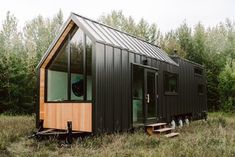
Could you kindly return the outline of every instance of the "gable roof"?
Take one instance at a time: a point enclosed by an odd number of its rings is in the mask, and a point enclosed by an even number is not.
[[[168,54],[159,47],[156,45],[150,43],[142,39],[116,29],[106,25],[74,13],[72,13],[67,21],[63,26],[60,33],[55,39],[52,43],[43,57],[39,63],[37,67],[38,68],[42,65],[44,61],[47,57],[54,46],[64,31],[66,27],[71,20],[79,27],[95,42],[97,42],[112,45],[116,47],[119,47],[135,53],[149,57],[158,59],[158,60],[172,64],[178,66],[178,64],[173,61],[168,55]]]

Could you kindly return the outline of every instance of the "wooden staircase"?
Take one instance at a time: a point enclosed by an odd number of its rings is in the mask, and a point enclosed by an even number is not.
[[[165,126],[168,124],[166,123],[153,123],[155,124],[151,124],[145,125],[146,131],[149,135],[157,135],[157,137],[160,137],[160,135],[163,135],[168,138],[172,138],[178,136],[179,134],[180,133],[173,132],[173,129],[169,127]]]

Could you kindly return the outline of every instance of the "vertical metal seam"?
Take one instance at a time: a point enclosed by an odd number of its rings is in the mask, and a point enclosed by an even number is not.
[[[134,38],[132,39],[136,42],[137,46],[139,46],[142,51],[142,54],[150,56],[153,56],[149,54],[148,51],[147,52],[143,45],[145,45],[138,40]]]
[[[84,22],[97,34],[102,40],[106,42],[104,39],[104,38],[101,37],[100,34],[97,33],[94,29],[87,21],[83,19]]]
[[[138,53],[143,54],[143,52],[141,51],[143,51],[139,46],[139,45],[135,43],[137,41],[133,41],[135,40],[129,36],[127,36],[132,43],[137,49],[138,51],[136,52],[140,52]]]
[[[130,79],[130,56],[128,51],[127,50],[128,58],[127,56],[127,60],[128,64],[127,62],[128,66],[127,64],[128,68],[128,74],[129,72],[128,79],[128,83],[129,85],[126,86],[129,87],[129,89],[126,91],[129,93],[131,92],[129,91],[130,89],[130,84],[131,86],[130,82],[131,84]],[[130,116],[131,116],[130,112],[131,100],[130,102],[131,99],[129,94],[128,95],[128,102],[127,100],[128,105],[127,103],[128,109],[128,116],[129,114],[128,119],[128,130],[130,127]]]
[[[96,33],[101,34],[102,34],[107,40],[104,40],[105,42],[109,43],[111,43],[113,45],[117,45],[115,44],[99,29],[101,28],[98,28],[98,25],[96,25],[93,23],[90,24],[94,24],[93,25],[99,32]],[[106,41],[108,40],[109,41],[108,42]],[[104,38],[103,37],[103,39],[104,39]]]
[[[139,50],[137,48],[133,43],[134,42],[130,40],[127,35],[122,34],[122,36],[125,40],[126,39],[127,42],[129,42],[133,49],[133,51],[139,54]]]
[[[115,115],[114,117],[115,113],[114,115],[115,110],[114,112],[115,106],[114,99],[115,95],[114,88],[115,85],[114,76],[115,73],[114,68],[115,70],[114,65],[114,47],[111,48],[113,48],[112,57],[113,57],[112,60],[112,72],[113,70],[112,76],[113,90],[113,94],[112,92],[113,96],[112,95],[113,99],[113,103],[112,101],[113,107],[113,111],[112,112],[113,118],[112,116],[113,120],[113,129],[115,132],[116,127],[115,126],[115,117],[114,119]]]
[[[97,133],[97,119],[96,121],[97,113],[97,103],[96,98],[97,94],[96,85],[97,85],[96,80],[97,77],[96,70],[97,72],[96,67],[97,69],[96,60],[96,54],[95,56],[96,48],[96,44],[92,41],[92,66],[91,64],[92,68],[92,73],[91,71],[92,75],[92,119],[91,117],[92,121],[92,131],[93,133]]]
[[[111,31],[104,27],[100,27],[111,37],[109,38],[113,38],[111,39],[120,45],[118,46],[124,47],[122,48],[125,48],[125,46],[123,46],[123,44],[117,40],[112,36],[112,32]],[[111,32],[109,34],[108,30],[109,31]],[[107,30],[106,31],[106,29],[107,29]],[[120,43],[121,43],[122,44],[120,44]]]
[[[131,37],[130,37],[126,35],[127,36],[123,35],[123,38],[124,36],[127,40],[128,41],[132,44],[135,49],[134,50],[136,53],[141,54],[141,52],[139,51],[141,51],[136,44],[135,45],[132,39],[131,41]]]
[[[146,49],[148,49],[148,50],[152,55],[152,57],[156,58],[160,60],[161,60],[161,56],[160,58],[158,53],[155,53],[157,52],[152,50],[147,46],[151,46],[152,45],[147,45],[146,43],[144,44],[143,44]]]
[[[127,45],[126,47],[126,44],[119,39],[119,37],[116,37],[118,36],[114,34],[116,33],[117,35],[117,32],[111,29],[110,30],[106,29],[111,32],[113,36],[118,40],[115,41],[118,41],[121,46],[122,45],[123,48],[129,49]],[[122,44],[120,44],[120,43],[121,43]]]
[[[152,45],[148,45],[148,47],[151,51],[152,49],[152,53],[153,52],[157,55],[160,60],[165,61],[165,59],[160,55],[162,54],[158,54],[158,51],[155,51],[157,50],[153,48]]]
[[[166,53],[162,51],[158,48],[154,46],[151,47],[156,50],[160,55],[161,53],[161,57],[167,62],[168,62],[172,63],[169,58],[167,54],[164,54]]]
[[[128,45],[129,46],[126,46],[128,49],[134,51],[135,50],[132,45],[128,42],[120,32],[115,32],[117,35],[121,40],[120,41],[122,41],[122,40],[126,42],[122,42],[124,43]],[[119,33],[120,33],[120,34],[119,35]]]
[[[106,86],[107,86],[106,83],[104,87],[103,83],[102,82],[102,84],[103,88],[105,92],[106,93],[102,96],[103,101],[102,99],[103,102],[103,106],[104,104],[103,109],[103,126],[104,124],[103,128],[103,132],[104,130],[107,131],[106,126],[107,128],[106,124],[106,120],[105,122],[106,116],[106,100],[103,99],[105,95],[106,96],[107,95]],[[107,54],[106,50],[107,46],[105,44],[104,46],[104,57],[103,55],[104,59],[103,57],[104,61],[104,80],[108,79],[107,78],[106,73],[107,75],[106,69],[107,71],[106,66],[106,62],[107,64],[106,57],[106,52]]]
[[[124,50],[120,49],[120,60],[121,66],[120,64],[121,70],[121,75],[120,73],[121,77],[121,84],[123,84],[123,68],[122,70],[123,66],[123,62],[122,64],[123,60],[122,61],[123,52],[122,51]],[[120,94],[121,98],[121,129],[123,132],[123,96],[124,95]]]

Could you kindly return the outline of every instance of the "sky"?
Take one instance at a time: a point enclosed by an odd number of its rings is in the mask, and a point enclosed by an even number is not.
[[[0,26],[5,18],[7,10],[9,11],[17,17],[20,29],[24,26],[25,22],[30,20],[39,15],[39,14],[45,17],[52,17],[61,9],[64,14],[64,19],[68,18],[69,14],[72,12],[82,15],[95,20],[101,15],[109,14],[112,10],[122,10],[125,16],[131,16],[137,21],[143,18],[150,23],[156,23],[161,32],[166,32],[176,28],[184,21],[188,23],[190,27],[194,27],[199,21],[207,27],[214,26],[227,18],[235,21],[235,0],[143,0],[96,0],[36,0],[11,0],[3,1],[0,4]]]

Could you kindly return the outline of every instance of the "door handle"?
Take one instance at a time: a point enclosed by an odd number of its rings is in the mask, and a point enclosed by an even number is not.
[[[150,102],[150,98],[149,94],[146,94],[146,102],[149,103]]]

